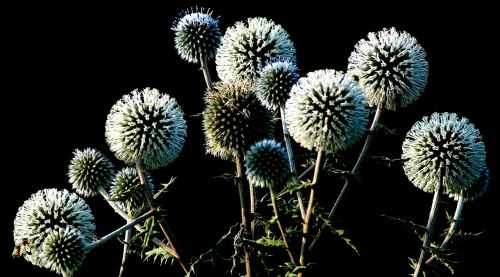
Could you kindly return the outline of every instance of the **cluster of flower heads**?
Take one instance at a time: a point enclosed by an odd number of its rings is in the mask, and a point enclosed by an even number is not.
[[[469,120],[454,113],[434,113],[430,117],[426,117],[414,124],[407,134],[402,146],[402,158],[404,162],[403,168],[410,181],[417,187],[426,192],[434,192],[437,187],[442,186],[446,193],[456,194],[473,186],[478,180],[486,167],[486,156],[485,147],[479,132]]]
[[[364,105],[365,100],[362,90],[353,79],[341,72],[333,70],[319,70],[308,73],[306,77],[302,77],[292,88],[290,97],[286,103],[286,120],[292,137],[305,148],[310,150],[319,148],[331,152],[346,150],[358,141],[364,134],[368,121],[369,109]]]
[[[197,8],[183,12],[174,23],[172,29],[175,33],[175,47],[181,58],[189,62],[195,63],[200,62],[200,58],[210,60],[214,58],[220,43],[221,37],[217,19],[212,17],[212,13],[209,9],[205,10],[202,8]]]
[[[424,89],[427,83],[428,73],[428,62],[425,60],[426,54],[425,50],[420,46],[415,38],[406,32],[399,32],[394,28],[390,28],[374,33],[370,32],[368,35],[368,40],[362,39],[356,44],[355,49],[349,58],[348,73],[356,78],[365,92],[368,102],[370,106],[380,106],[392,110],[409,105],[417,99]]]
[[[257,73],[271,58],[283,58],[295,63],[295,48],[287,33],[281,26],[266,18],[250,18],[245,22],[238,22],[233,26],[227,29],[221,41],[221,45],[217,51],[216,58],[216,67],[219,78],[224,82],[229,82],[240,81],[249,79],[253,80],[257,77]]]
[[[216,83],[213,92],[209,92],[205,99],[206,107],[203,113],[203,128],[205,133],[207,148],[207,152],[215,156],[225,159],[231,158],[238,153],[243,153],[248,150],[250,146],[260,140],[272,137],[274,129],[274,125],[272,115],[268,110],[263,107],[256,97],[253,84],[247,82],[237,82],[233,83]]]
[[[286,151],[282,145],[273,140],[266,139],[258,142],[252,146],[245,156],[245,160],[246,174],[249,182],[253,185],[265,188],[273,188],[279,185],[285,185],[288,178],[290,176],[288,159]]]
[[[66,190],[46,189],[34,193],[19,209],[14,220],[14,244],[25,243],[29,245],[30,252],[23,255],[31,263],[38,266],[48,268],[60,274],[64,272],[70,274],[80,266],[86,254],[85,247],[91,242],[95,235],[95,229],[94,218],[88,205],[77,195]]]
[[[99,194],[99,190],[101,187],[105,189],[109,186],[115,173],[113,165],[107,157],[95,149],[88,148],[82,151],[77,149],[73,152],[73,157],[70,163],[68,173],[69,181],[75,191],[84,197],[95,196]]]
[[[125,96],[113,106],[107,118],[105,132],[106,140],[110,147],[111,151],[115,154],[117,158],[129,164],[141,163],[147,169],[156,169],[167,165],[177,158],[183,147],[186,135],[186,131],[187,127],[180,107],[174,99],[168,95],[162,94],[156,89],[145,88],[143,91],[135,90]]]

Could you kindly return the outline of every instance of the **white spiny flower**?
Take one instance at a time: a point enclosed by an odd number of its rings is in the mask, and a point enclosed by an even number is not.
[[[73,152],[73,157],[70,163],[68,173],[69,181],[77,193],[85,197],[95,196],[99,194],[99,187],[106,188],[109,186],[114,174],[114,169],[112,164],[107,157],[95,149],[88,148],[82,151],[77,149]]]
[[[139,177],[135,168],[130,167],[128,168],[124,168],[117,173],[114,178],[111,185],[109,194],[112,200],[118,202],[119,205],[125,209],[130,205],[131,210],[135,213],[143,208],[147,205],[146,199],[144,195],[144,190]],[[144,175],[146,183],[150,188],[151,191],[153,191],[153,183],[150,174],[144,171]]]
[[[262,140],[251,146],[250,150],[246,153],[245,158],[246,175],[250,183],[253,185],[265,188],[273,188],[279,185],[286,185],[287,178],[290,176],[289,171],[289,164],[286,150],[280,144],[273,140]]]
[[[461,193],[463,193],[463,197],[465,202],[468,202],[473,201],[482,196],[487,190],[489,186],[490,177],[489,174],[489,170],[486,168],[483,172],[478,180],[470,188],[463,190],[460,192],[448,194],[449,197],[452,198],[456,201],[458,201]]]
[[[287,60],[281,59],[273,59],[265,65],[263,69],[258,74],[256,85],[257,96],[263,105],[270,110],[275,111],[275,110],[285,106],[286,101],[289,97],[292,86],[296,83],[299,78],[298,70],[295,64]]]

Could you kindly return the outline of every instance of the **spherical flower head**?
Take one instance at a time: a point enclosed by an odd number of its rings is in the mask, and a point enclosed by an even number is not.
[[[156,89],[145,88],[144,90],[134,90],[129,94],[122,97],[112,108],[107,118],[105,132],[106,140],[111,150],[115,154],[117,158],[128,164],[134,164],[140,162],[147,169],[155,169],[166,166],[174,160],[179,154],[183,147],[186,135],[187,126],[183,117],[183,113],[180,107],[174,99],[168,95],[162,94]]]
[[[319,148],[332,153],[345,150],[355,144],[364,134],[368,121],[369,109],[364,105],[365,99],[361,89],[355,81],[343,73],[335,70],[319,70],[308,73],[306,77],[302,77],[292,88],[290,97],[286,103],[286,119],[291,136],[302,146],[310,150]]]
[[[257,96],[263,105],[270,110],[275,110],[285,106],[286,101],[289,97],[290,91],[292,87],[297,81],[299,78],[298,70],[295,64],[287,60],[279,59],[274,59],[267,63],[259,73],[257,78],[256,85]]]
[[[196,8],[184,12],[177,18],[173,25],[172,29],[175,33],[175,47],[181,58],[189,62],[196,63],[200,62],[200,58],[210,60],[214,58],[221,39],[221,33],[218,24],[218,20],[212,17],[212,12],[210,9]]]
[[[404,107],[414,102],[424,90],[427,83],[429,67],[426,59],[426,52],[419,44],[416,39],[405,31],[399,32],[394,28],[390,28],[375,33],[369,32],[367,40],[363,39],[356,44],[354,50],[349,58],[348,73],[356,78],[359,82],[365,93],[367,99],[370,106],[380,106],[392,110]]]
[[[430,117],[426,117],[414,124],[407,134],[402,146],[403,169],[411,182],[420,189],[426,192],[434,192],[441,180],[444,191],[451,193],[456,193],[469,188],[478,180],[486,165],[485,160],[486,154],[480,133],[468,119],[461,117],[454,113],[433,113]]]
[[[136,169],[131,167],[129,168],[124,168],[117,173],[114,178],[112,184],[110,188],[110,195],[112,200],[118,202],[119,205],[125,209],[130,206],[131,209],[134,213],[144,208],[147,204],[142,185]],[[150,188],[153,192],[153,184],[151,176],[145,171],[144,175],[146,183]]]
[[[69,227],[77,229],[81,234],[85,243],[90,243],[95,235],[95,229],[94,218],[88,205],[77,194],[71,193],[66,190],[49,189],[45,189],[35,193],[27,200],[23,204],[19,209],[14,220],[14,243],[18,244],[24,240],[28,242],[32,253],[24,255],[26,259],[35,265],[42,265],[39,256],[37,252],[41,251],[41,246],[47,235],[55,230],[62,229]]]
[[[42,266],[62,275],[67,274],[71,276],[81,265],[86,255],[86,251],[85,248],[88,244],[85,239],[79,231],[72,227],[68,226],[63,229],[61,228],[50,231],[47,235],[41,246],[40,257],[41,264]]]
[[[114,169],[112,164],[107,157],[95,149],[88,148],[82,151],[77,149],[73,152],[73,157],[70,163],[68,173],[69,181],[75,191],[79,194],[85,197],[98,196],[100,187],[107,188],[112,180],[114,173]]]
[[[251,146],[250,150],[246,153],[245,158],[246,175],[250,183],[253,185],[265,188],[274,188],[278,185],[285,183],[290,175],[289,174],[289,164],[286,150],[280,144],[273,140],[262,140]]]
[[[257,75],[257,71],[261,69],[271,58],[282,58],[290,60],[292,62],[296,61],[294,45],[290,39],[288,34],[281,26],[266,18],[250,18],[245,22],[238,22],[233,26],[228,28],[221,41],[221,45],[216,54],[216,67],[219,78],[224,82],[228,82],[241,81],[247,79],[254,79]]]
[[[254,86],[247,82],[238,82],[234,83],[216,83],[213,93],[209,91],[205,99],[206,107],[203,113],[203,128],[205,133],[207,152],[215,156],[225,159],[231,158],[238,153],[243,153],[250,148],[251,145],[262,139],[272,137],[274,129],[274,124],[272,114],[260,104],[254,93]]]
[[[488,168],[485,168],[479,179],[475,182],[473,186],[458,193],[452,193],[448,194],[449,197],[455,199],[453,200],[458,201],[461,193],[463,194],[464,200],[466,202],[474,201],[480,197],[485,193],[489,186],[490,177]]]

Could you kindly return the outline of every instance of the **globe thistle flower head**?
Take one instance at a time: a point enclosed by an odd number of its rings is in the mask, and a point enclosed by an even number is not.
[[[156,89],[145,88],[143,91],[135,90],[131,93],[122,97],[112,108],[107,118],[105,132],[106,140],[111,150],[115,154],[117,158],[128,164],[133,164],[140,162],[147,169],[155,169],[166,166],[174,160],[179,154],[183,147],[186,135],[187,126],[183,117],[183,113],[180,107],[174,99],[168,95],[162,94]]]
[[[40,257],[36,253],[41,250],[41,246],[48,234],[55,230],[62,229],[69,227],[77,229],[82,236],[85,243],[89,243],[95,235],[95,229],[94,218],[88,205],[77,195],[66,190],[48,189],[44,189],[35,193],[27,200],[23,204],[19,209],[14,220],[14,227],[13,234],[15,244],[27,239],[32,253],[22,256],[35,265],[41,265]]]
[[[225,159],[231,158],[237,153],[244,153],[250,146],[258,141],[272,136],[274,129],[274,124],[272,114],[260,104],[254,93],[254,86],[248,82],[237,82],[235,83],[216,83],[214,87],[214,91],[208,93],[205,99],[206,107],[203,113],[203,128],[205,133],[207,153]]]
[[[290,97],[286,103],[286,119],[291,136],[302,146],[310,150],[321,148],[326,151],[331,152],[343,151],[355,144],[364,134],[368,121],[369,109],[364,105],[365,99],[361,89],[356,82],[343,73],[335,70],[319,70],[308,73],[306,77],[302,77],[292,88]]]
[[[112,184],[110,188],[110,196],[112,200],[117,202],[121,207],[126,209],[129,206],[134,213],[139,211],[147,205],[146,199],[144,195],[143,188],[141,183],[136,169],[131,167],[127,168],[124,168],[117,173],[114,178]],[[153,184],[151,176],[145,171],[144,175],[146,183],[150,188],[153,192]]]
[[[245,22],[238,22],[233,26],[228,28],[221,41],[221,45],[216,54],[216,67],[219,78],[224,82],[228,82],[241,81],[247,79],[255,79],[259,70],[272,58],[282,58],[290,60],[292,62],[296,61],[294,45],[290,39],[288,33],[279,25],[268,19],[258,17],[256,18],[250,18]]]
[[[455,199],[453,200],[458,201],[461,193],[463,194],[464,200],[466,202],[474,201],[480,197],[485,193],[489,186],[490,177],[489,175],[489,171],[486,167],[485,169],[478,180],[469,188],[461,191],[462,192],[448,194],[449,197]]]
[[[267,139],[258,142],[252,146],[245,156],[245,160],[246,174],[249,182],[253,185],[265,188],[273,188],[286,182],[289,176],[289,165],[286,150],[280,144],[273,140],[267,140]]]
[[[259,73],[257,78],[256,85],[257,96],[263,105],[270,110],[275,110],[285,106],[286,101],[289,97],[290,91],[292,87],[297,81],[299,78],[298,69],[294,63],[283,59],[273,59],[267,63]]]
[[[365,93],[367,99],[370,106],[380,106],[392,110],[404,107],[416,101],[424,89],[427,83],[429,67],[426,59],[426,52],[419,44],[416,39],[405,31],[399,32],[394,28],[389,29],[384,29],[376,33],[370,32],[367,39],[360,40],[355,46],[354,50],[349,58],[348,73],[356,78],[359,82]]]
[[[403,169],[411,182],[420,189],[426,192],[434,192],[440,181],[445,192],[452,193],[458,193],[471,187],[479,178],[486,166],[485,160],[486,154],[480,133],[468,119],[461,117],[454,113],[433,113],[430,117],[426,117],[414,124],[407,134],[402,146]]]
[[[61,228],[50,231],[42,244],[40,254],[40,260],[42,266],[62,275],[67,274],[71,276],[81,265],[86,255],[86,251],[85,248],[88,244],[85,239],[77,229],[69,226],[63,229]]]
[[[212,12],[210,9],[194,8],[183,12],[176,20],[173,25],[172,29],[175,33],[175,47],[181,58],[189,62],[196,63],[200,62],[200,57],[209,60],[214,58],[221,39],[221,34],[218,23],[218,19],[212,17]]]
[[[85,197],[95,196],[99,194],[99,187],[107,188],[113,177],[114,169],[112,164],[107,157],[95,149],[88,148],[82,151],[77,149],[73,152],[73,157],[70,163],[68,173],[69,181],[75,191],[79,194]]]

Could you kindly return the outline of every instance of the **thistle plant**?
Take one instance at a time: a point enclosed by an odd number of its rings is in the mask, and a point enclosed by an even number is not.
[[[207,87],[208,89],[213,90],[212,82],[208,68],[207,62],[214,58],[220,43],[221,37],[221,33],[219,29],[219,23],[217,18],[213,18],[211,9],[196,8],[182,12],[175,21],[171,29],[175,32],[175,48],[182,59],[192,63],[200,63],[202,68]]]
[[[282,26],[275,23],[271,20],[264,18],[248,18],[245,22],[238,22],[227,29],[221,41],[221,45],[216,54],[216,67],[219,78],[224,82],[240,82],[248,79],[253,80],[257,77],[257,72],[263,68],[267,62],[274,58],[283,58],[295,63],[295,48],[287,33]]]
[[[413,276],[418,277],[422,270],[424,259],[431,242],[441,195],[443,192],[455,193],[468,189],[475,184],[486,167],[485,158],[485,148],[479,131],[468,120],[453,113],[434,113],[430,117],[426,117],[415,123],[407,134],[402,147],[403,151],[402,156],[404,163],[403,168],[410,181],[418,188],[426,192],[433,192],[434,196],[422,248]]]
[[[147,201],[143,193],[143,188],[136,169],[131,167],[127,167],[117,172],[114,178],[110,187],[109,195],[112,200],[118,202],[121,207],[126,211],[128,206],[133,214],[137,212],[148,206],[147,205]],[[154,187],[152,179],[148,173],[145,173],[145,179],[148,186],[151,191],[153,191]]]

